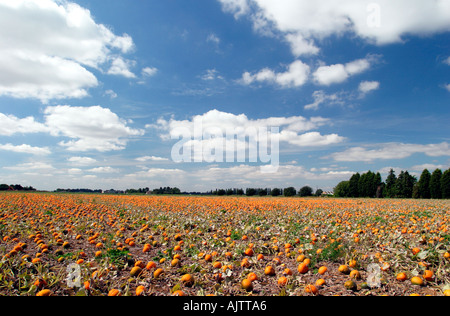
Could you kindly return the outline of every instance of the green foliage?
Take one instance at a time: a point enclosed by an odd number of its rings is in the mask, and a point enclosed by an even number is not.
[[[312,188],[308,186],[306,186],[302,187],[299,191],[299,196],[304,197],[308,197],[313,196],[313,190]]]
[[[388,176],[386,180],[385,192],[385,196],[388,198],[392,198],[396,197],[397,193],[396,190],[396,186],[397,178],[393,169],[391,169]]]
[[[297,193],[295,188],[293,187],[289,187],[285,189],[284,190],[284,196],[289,197],[295,196],[296,194]]]
[[[431,176],[430,172],[426,169],[422,172],[422,174],[418,183],[418,197],[423,199],[427,199],[431,198],[430,185],[431,180]]]
[[[129,251],[125,250],[109,249],[106,254],[106,257],[109,259],[110,263],[120,266],[125,265],[128,259],[128,257]]]
[[[449,169],[443,173],[441,180],[442,198],[445,199],[450,199],[450,169]]]
[[[281,189],[277,188],[275,188],[271,190],[271,196],[275,196],[274,197],[282,195],[281,194]]]
[[[348,197],[349,195],[349,181],[341,181],[334,189],[334,195],[337,197]]]
[[[361,176],[359,173],[355,173],[350,179],[349,184],[349,195],[353,197],[359,197],[359,183]]]
[[[430,183],[430,195],[432,199],[441,199],[442,197],[442,192],[441,183],[442,173],[441,169],[436,169],[431,176]]]

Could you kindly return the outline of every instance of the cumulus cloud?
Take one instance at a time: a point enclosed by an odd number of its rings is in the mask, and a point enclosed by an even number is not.
[[[372,91],[378,90],[380,86],[380,83],[377,81],[364,81],[360,83],[359,87],[359,91],[364,95]]]
[[[11,136],[15,134],[35,133],[46,132],[48,131],[48,128],[43,124],[35,121],[34,117],[29,117],[20,119],[12,115],[6,115],[0,112],[0,136]]]
[[[50,134],[54,136],[66,137],[72,140],[60,142],[60,145],[67,148],[70,151],[77,151],[81,152],[94,150],[102,152],[116,150],[121,150],[125,148],[128,138],[143,135],[144,131],[129,127],[127,122],[119,117],[109,109],[98,106],[86,107],[73,107],[65,105],[58,105],[60,106],[48,107],[44,111],[46,123],[45,124],[49,129]]]
[[[88,172],[104,174],[117,173],[121,171],[119,170],[108,166],[106,167],[99,167],[91,169],[88,170]]]
[[[282,0],[278,1],[266,0],[220,0],[224,11],[231,13],[237,18],[247,15],[253,23],[255,30],[262,30],[266,35],[268,27],[272,30],[271,34],[277,33],[284,37],[291,45],[292,53],[297,56],[303,54],[317,54],[317,44],[325,38],[335,35],[350,34],[372,44],[379,45],[402,42],[406,35],[413,35],[422,36],[450,30],[450,3],[445,0],[395,0],[380,0],[375,2],[371,0],[320,0],[316,1],[302,0]]]
[[[47,155],[51,154],[51,151],[46,147],[35,147],[25,144],[21,145],[3,144],[5,145],[0,144],[0,150],[14,152],[19,153],[23,153],[35,155]]]
[[[144,156],[142,157],[136,158],[135,160],[139,162],[155,161],[159,162],[164,161],[168,161],[169,159],[161,157],[151,156]]]
[[[223,10],[230,13],[234,14],[235,18],[237,18],[247,13],[248,13],[250,8],[247,0],[219,0],[222,4]]]
[[[328,157],[340,162],[371,162],[377,160],[395,160],[407,158],[415,154],[421,153],[431,157],[450,156],[450,144],[446,142],[438,144],[429,144],[425,145],[417,144],[392,143],[382,144],[377,146],[365,147],[356,147],[350,148],[342,152],[334,153]]]
[[[158,178],[162,177],[164,179],[171,178],[175,177],[175,178],[179,179],[179,177],[185,175],[186,171],[179,169],[174,169],[154,168],[150,168],[150,169],[132,174],[127,175],[127,177],[132,178]]]
[[[370,69],[371,65],[375,63],[379,56],[369,55],[368,57],[350,62],[345,64],[338,64],[327,66],[320,66],[313,74],[314,81],[318,84],[327,86],[344,82],[350,77],[355,75],[360,74]]]
[[[59,105],[57,106],[49,106],[44,111],[44,122],[42,123],[36,121],[34,117],[29,117],[21,119],[11,115],[6,115],[0,112],[0,136],[10,136],[17,134],[46,133],[52,136],[68,138],[70,140],[59,142],[61,146],[65,147],[70,151],[98,151],[103,152],[124,149],[128,141],[131,137],[144,135],[144,130],[134,129],[129,126],[130,121],[127,121],[119,117],[109,109],[98,106],[84,107],[74,107],[67,105]],[[3,149],[18,152],[38,153],[42,154],[49,153],[47,148],[42,148],[32,147],[28,145],[14,146],[9,144],[3,145]],[[77,157],[71,157],[69,162],[82,164],[92,162],[89,158]]]
[[[130,68],[134,66],[135,62],[128,60],[126,60],[120,57],[117,57],[113,59],[111,66],[107,73],[111,75],[118,75],[123,76],[127,78],[136,78],[135,74],[131,72]]]
[[[278,73],[268,68],[263,69],[255,74],[248,73],[250,72],[245,72],[242,77],[241,82],[247,85],[249,85],[255,82],[266,82],[271,84],[275,84],[279,86],[284,88],[295,87],[299,87],[304,85],[308,80],[310,72],[310,67],[306,64],[299,60],[298,60],[289,65],[288,69],[284,72]]]
[[[0,72],[0,96],[5,95],[17,98],[35,98],[47,103],[50,99],[81,98],[86,96],[90,88],[98,86],[98,80],[89,68],[101,70],[110,66],[110,73],[132,77],[130,72],[126,71],[127,63],[123,64],[121,54],[132,52],[134,45],[132,38],[128,34],[116,35],[104,25],[95,22],[89,10],[69,1],[43,0],[0,0]]]
[[[346,140],[337,134],[323,135],[316,130],[325,125],[331,125],[328,119],[320,117],[313,117],[309,119],[301,116],[283,117],[273,117],[253,120],[248,118],[245,114],[237,115],[216,110],[212,110],[202,115],[197,115],[188,120],[179,121],[174,119],[167,120],[163,119],[159,119],[156,124],[147,127],[157,128],[164,132],[161,135],[162,139],[166,140],[179,138],[181,132],[189,133],[192,137],[189,143],[193,146],[199,142],[213,147],[217,144],[229,141],[226,134],[236,136],[238,140],[244,137],[252,136],[251,132],[261,129],[276,137],[281,141],[299,147],[324,146],[336,144]],[[213,131],[214,138],[204,138],[208,131]],[[274,127],[279,129],[275,133],[270,129]],[[196,135],[199,130],[200,128],[200,135]]]
[[[74,165],[79,166],[84,166],[93,164],[97,162],[98,161],[94,159],[89,157],[71,157],[67,159],[67,161]]]

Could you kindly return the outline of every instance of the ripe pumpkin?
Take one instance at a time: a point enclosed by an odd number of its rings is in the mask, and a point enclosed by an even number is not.
[[[315,283],[315,285],[320,287],[321,286],[325,285],[326,283],[327,282],[323,279],[318,279]]]
[[[52,295],[52,292],[49,290],[47,289],[46,289],[39,291],[36,295],[36,296],[43,297],[47,297]]]
[[[251,281],[251,282],[255,281],[259,280],[258,279],[257,275],[253,272],[251,272],[247,275],[247,279]]]
[[[132,268],[130,274],[131,277],[135,277],[139,276],[142,272],[143,271],[141,267],[137,266],[136,266]]]
[[[302,274],[306,274],[309,270],[308,265],[304,263],[301,263],[298,267],[298,272]]]
[[[115,289],[111,289],[108,294],[108,296],[113,297],[121,296],[121,294],[119,290]]]
[[[158,268],[160,269],[155,270],[153,274],[154,278],[158,278],[160,275],[164,273],[164,270],[162,268]]]
[[[344,274],[349,274],[350,272],[350,270],[348,266],[346,265],[341,265],[338,269],[338,271]]]
[[[245,279],[243,280],[242,280],[241,284],[242,288],[248,292],[254,291],[253,290],[253,286],[252,281],[248,280],[250,279]]]
[[[275,271],[273,267],[271,266],[267,266],[265,269],[264,273],[266,274],[264,275],[273,276],[275,275]]]
[[[185,286],[190,287],[194,285],[195,281],[194,277],[190,274],[186,274],[182,276],[181,281]]]
[[[287,284],[288,280],[285,276],[283,276],[279,278],[277,283],[278,283],[279,286],[285,286]]]
[[[309,284],[305,286],[305,292],[310,294],[314,294],[314,295],[318,294],[318,290],[314,285],[310,284]]]
[[[328,270],[328,268],[324,266],[323,266],[319,268],[318,272],[320,275],[324,275]]]
[[[423,282],[422,278],[415,276],[417,277],[413,277],[411,280],[411,283],[414,285],[423,286],[424,284],[424,280]]]
[[[352,270],[350,273],[350,277],[354,279],[359,280],[361,279],[361,275],[359,271],[357,270]]]
[[[432,281],[434,278],[434,272],[430,270],[425,270],[424,275],[423,273],[423,278],[427,281]]]
[[[397,275],[396,279],[401,282],[403,282],[407,280],[407,275],[404,273],[402,272],[398,274]]]

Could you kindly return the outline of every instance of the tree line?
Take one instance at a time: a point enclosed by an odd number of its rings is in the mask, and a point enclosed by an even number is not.
[[[232,189],[217,189],[208,193],[212,195],[223,196],[230,196],[234,195],[241,196],[273,196],[275,197],[280,196],[284,196],[288,197],[297,196],[305,197],[314,196],[320,196],[323,194],[323,190],[319,189],[314,192],[312,188],[308,186],[305,186],[297,191],[295,187],[279,188],[246,188],[245,190],[241,188],[239,189],[234,188]]]
[[[383,182],[380,173],[376,173],[369,171],[363,174],[356,173],[347,181],[340,182],[334,189],[334,194],[336,197],[373,198],[404,198],[427,199],[450,199],[450,169],[444,172],[440,169],[437,169],[431,174],[429,170],[425,169],[418,180],[416,176],[411,175],[408,171],[403,171],[397,176],[392,168],[387,177],[385,182]]]
[[[0,184],[0,191],[36,191],[36,189],[31,186],[29,186],[23,187],[22,185],[18,184],[14,185]]]

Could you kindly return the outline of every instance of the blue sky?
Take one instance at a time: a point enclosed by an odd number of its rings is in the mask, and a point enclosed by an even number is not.
[[[389,169],[407,170],[419,176],[423,169],[450,168],[450,126],[449,121],[450,89],[450,0],[310,1],[230,0],[106,1],[0,0],[0,183],[29,185],[46,190],[61,188],[121,189],[143,187],[177,186],[187,191],[205,191],[213,188],[310,186],[330,190],[339,182],[348,179],[354,172],[379,171],[385,177]],[[171,154],[173,147],[179,140],[170,137],[178,128],[193,129],[199,119],[207,126],[220,128],[279,127],[279,168],[274,174],[261,173],[262,162],[175,162]]]

